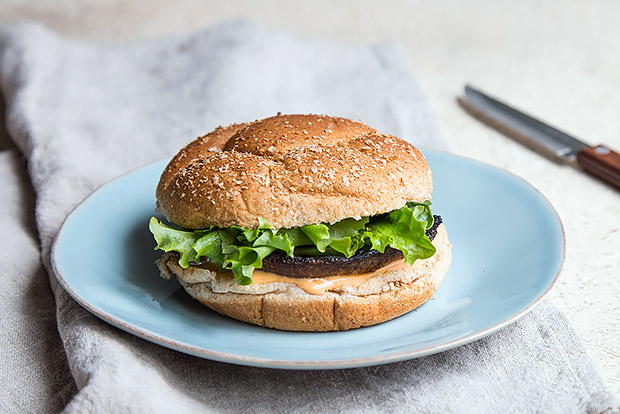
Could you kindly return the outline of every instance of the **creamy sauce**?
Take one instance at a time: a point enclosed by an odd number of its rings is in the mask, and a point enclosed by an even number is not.
[[[411,268],[411,265],[407,264],[401,259],[383,267],[371,273],[331,276],[312,278],[293,278],[257,269],[253,271],[252,284],[285,283],[291,283],[310,294],[316,295],[320,295],[330,290],[334,290],[346,285],[358,287],[373,277],[386,272],[391,271]],[[214,263],[204,262],[194,266],[212,271],[222,275],[234,277],[229,270],[221,271]]]
[[[412,266],[405,263],[404,260],[399,260],[381,268],[371,273],[333,276],[314,278],[293,278],[259,270],[254,270],[252,278],[252,284],[260,284],[281,282],[294,284],[309,294],[320,295],[329,290],[333,290],[345,285],[349,285],[354,287],[358,287],[373,277],[385,272],[390,271],[410,268]]]

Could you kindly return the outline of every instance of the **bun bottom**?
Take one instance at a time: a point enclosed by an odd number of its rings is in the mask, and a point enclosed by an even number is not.
[[[292,283],[253,284],[248,286],[235,286],[228,275],[196,267],[185,269],[179,267],[175,254],[166,254],[158,262],[162,277],[169,278],[174,275],[186,291],[201,303],[214,311],[238,320],[266,327],[291,331],[341,331],[378,324],[408,313],[430,299],[439,286],[451,263],[451,248],[444,225],[440,225],[433,243],[438,251],[429,259],[416,261],[414,265],[373,275],[368,282],[356,287],[346,286],[317,295],[307,293]]]

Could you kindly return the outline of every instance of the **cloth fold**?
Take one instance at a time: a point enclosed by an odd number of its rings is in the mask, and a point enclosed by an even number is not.
[[[308,412],[378,412],[483,412],[494,411],[599,412],[618,406],[618,401],[605,387],[566,318],[546,301],[525,317],[501,331],[469,345],[429,357],[376,367],[333,371],[281,371],[230,365],[201,359],[159,347],[107,325],[81,308],[60,288],[50,270],[49,255],[51,243],[65,216],[78,202],[106,180],[138,166],[172,155],[185,143],[218,125],[283,113],[326,113],[360,120],[380,130],[400,136],[424,148],[447,149],[433,114],[400,49],[391,43],[362,46],[341,45],[319,40],[298,37],[243,21],[230,21],[206,30],[168,37],[99,47],[62,38],[37,25],[22,25],[0,28],[0,84],[7,107],[7,129],[28,160],[29,172],[36,195],[36,221],[41,244],[41,255],[55,295],[58,329],[77,392],[66,408],[67,412],[99,411],[104,412]]]
[[[0,152],[0,176],[2,180],[0,187],[0,226],[7,237],[0,238],[0,266],[1,272],[0,285],[0,348],[2,355],[0,362],[0,413],[24,412],[35,413],[57,412],[66,405],[77,390],[68,366],[56,325],[55,304],[46,273],[39,260],[39,246],[34,220],[34,193],[28,180],[25,160],[14,150]]]

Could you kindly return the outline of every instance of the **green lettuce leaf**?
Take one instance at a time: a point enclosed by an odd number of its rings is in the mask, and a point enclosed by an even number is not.
[[[235,226],[228,228],[220,228],[214,227],[202,230],[191,230],[175,229],[160,222],[154,216],[149,223],[149,229],[153,234],[157,243],[156,249],[167,251],[177,251],[180,255],[179,264],[186,269],[191,262],[198,262],[204,258],[221,268],[231,270],[237,283],[244,285],[251,284],[253,271],[262,268],[262,260],[277,249],[292,257],[296,255],[315,255],[340,254],[346,257],[351,257],[362,249],[375,249],[383,253],[388,246],[402,251],[407,263],[412,264],[416,260],[431,257],[436,250],[424,232],[433,225],[433,216],[430,209],[430,202],[420,203],[409,203],[399,209],[386,214],[362,218],[361,220],[347,219],[331,224],[323,223],[294,228],[273,230],[265,219],[259,218],[259,226],[255,229],[248,229]]]
[[[155,250],[159,249],[166,252],[173,251],[180,253],[179,264],[184,268],[188,267],[189,263],[198,259],[197,252],[193,249],[193,245],[197,239],[204,235],[206,231],[191,231],[174,229],[160,222],[155,217],[151,217],[149,224],[149,229],[153,235],[157,243]]]
[[[246,285],[251,284],[254,269],[262,267],[262,259],[274,251],[276,247],[266,246],[247,246],[248,240],[244,238],[246,229],[232,228],[227,229],[214,229],[197,240],[191,247],[195,251],[198,258],[205,257],[211,262],[221,268],[231,270],[237,283],[241,285]]]
[[[204,257],[209,258],[209,261],[221,267],[222,267],[226,257],[222,251],[222,242],[219,231],[211,231],[197,240],[195,242],[191,247],[197,254],[197,258]],[[183,264],[180,265],[184,267]]]
[[[243,285],[248,285],[252,283],[252,276],[254,269],[262,267],[262,259],[273,252],[274,248],[262,246],[262,247],[255,248],[244,246],[235,246],[236,250],[232,253],[226,256],[222,267],[226,269],[230,269],[233,273],[238,284]]]
[[[345,219],[333,224],[328,224],[322,223],[309,225],[301,227],[301,231],[311,239],[319,252],[324,253],[328,247],[348,258],[354,255],[364,244],[363,238],[366,225],[370,219],[366,217],[360,220],[350,219]]]
[[[398,210],[392,211],[385,217],[377,221],[368,224],[368,230],[364,235],[372,242],[372,248],[383,253],[388,246],[402,251],[407,264],[413,264],[416,260],[428,258],[435,254],[436,249],[426,235],[425,231],[433,225],[433,216],[430,210],[430,203],[420,204],[409,204]]]

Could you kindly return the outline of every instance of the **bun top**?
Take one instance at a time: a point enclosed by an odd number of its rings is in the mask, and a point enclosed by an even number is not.
[[[158,210],[170,221],[186,228],[199,229],[211,226],[228,227],[235,225],[247,228],[256,228],[259,224],[258,217],[264,218],[274,228],[288,228],[323,222],[336,222],[346,218],[359,218],[391,211],[402,207],[407,201],[422,202],[431,199],[432,179],[426,160],[419,150],[407,142],[393,136],[380,133],[362,123],[342,118],[317,115],[279,115],[246,124],[237,124],[218,128],[188,144],[172,159],[162,174],[156,193]]]

